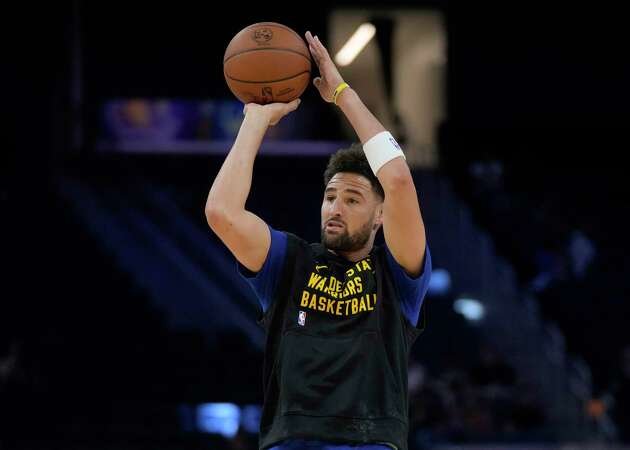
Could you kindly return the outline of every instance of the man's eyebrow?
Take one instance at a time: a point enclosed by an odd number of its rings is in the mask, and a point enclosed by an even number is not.
[[[364,196],[360,191],[353,189],[351,189],[347,188],[349,189],[344,189],[344,192],[348,192],[351,193],[356,194],[364,198]],[[337,192],[337,189],[333,187],[328,187],[327,189],[326,187],[325,193],[332,192]]]

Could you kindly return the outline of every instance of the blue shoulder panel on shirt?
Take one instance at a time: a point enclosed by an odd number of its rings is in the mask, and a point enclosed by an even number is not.
[[[260,271],[256,273],[249,271],[237,261],[237,268],[239,273],[253,288],[258,298],[264,313],[268,309],[273,299],[273,297],[283,265],[285,259],[287,247],[287,234],[276,230],[269,226],[271,237],[271,245],[265,261]]]
[[[432,270],[432,262],[428,244],[426,247],[422,271],[418,277],[411,278],[394,258],[386,244],[385,249],[388,261],[394,280],[395,285],[399,295],[402,312],[412,325],[416,326],[418,321],[421,307],[428,288]]]

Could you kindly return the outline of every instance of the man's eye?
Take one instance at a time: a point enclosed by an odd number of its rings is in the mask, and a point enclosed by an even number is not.
[[[349,203],[353,204],[358,203],[358,201],[354,199],[349,199]]]
[[[333,196],[327,196],[326,199],[328,201],[333,201],[335,197]]]

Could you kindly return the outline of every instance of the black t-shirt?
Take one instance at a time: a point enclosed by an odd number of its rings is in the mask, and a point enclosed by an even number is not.
[[[358,262],[351,262],[327,250],[320,244],[310,244],[287,232],[283,264],[270,267],[274,257],[271,250],[264,267],[254,278],[258,278],[258,295],[271,295],[270,302],[259,321],[267,333],[264,374],[263,378],[265,398],[261,423],[260,448],[266,448],[289,439],[309,439],[348,444],[386,443],[403,450],[407,448],[408,420],[407,363],[410,347],[422,330],[408,320],[401,307],[401,296],[392,272],[401,268],[391,267],[393,258],[385,247],[374,247],[368,256]],[[420,304],[430,275],[430,255],[426,253],[424,272],[416,280],[422,280]],[[271,277],[277,278],[274,283],[267,283]]]

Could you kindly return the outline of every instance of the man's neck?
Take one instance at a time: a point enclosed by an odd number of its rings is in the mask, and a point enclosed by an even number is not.
[[[352,262],[356,262],[361,260],[368,256],[373,247],[374,243],[374,236],[366,243],[366,245],[360,249],[353,251],[348,252],[342,251],[336,251],[329,249],[328,250],[336,255],[340,256],[347,260]]]
[[[329,249],[327,250],[336,255],[340,256],[347,260],[351,262],[355,262],[359,261],[363,259],[368,255],[370,250],[364,249],[359,251],[347,252],[342,252],[334,251]]]

